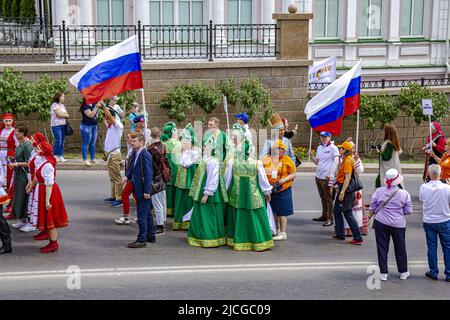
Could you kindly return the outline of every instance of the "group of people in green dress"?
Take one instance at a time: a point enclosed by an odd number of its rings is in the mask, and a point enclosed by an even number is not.
[[[171,177],[166,189],[168,215],[173,215],[173,230],[187,230],[187,242],[193,246],[209,248],[227,245],[236,250],[264,251],[274,246],[266,205],[269,200],[272,187],[269,182],[262,162],[251,156],[253,148],[249,129],[243,122],[234,124],[229,137],[219,129],[219,120],[213,116],[208,123],[208,129],[201,144],[197,142],[192,125],[188,124],[184,129],[178,130],[174,122],[169,122],[164,127],[161,139],[166,146],[168,159],[171,170]],[[237,119],[245,118],[245,114],[239,114]]]

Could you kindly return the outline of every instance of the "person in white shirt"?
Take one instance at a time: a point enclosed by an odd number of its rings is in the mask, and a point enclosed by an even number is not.
[[[109,107],[116,111],[115,117],[117,122],[121,122],[121,118],[122,120],[124,118],[126,114],[123,110],[120,105],[117,104],[118,97],[117,96],[113,96],[112,98],[111,96],[109,103]]]
[[[316,184],[322,204],[322,214],[320,217],[313,219],[313,221],[324,222],[323,226],[333,226],[333,204],[332,193],[330,190],[329,184],[332,168],[336,158],[339,157],[339,150],[331,141],[332,134],[328,132],[321,132],[320,135],[321,143],[318,148],[315,156],[311,153],[312,160],[317,165],[316,176]]]
[[[64,150],[64,144],[67,127],[67,119],[70,117],[64,105],[65,99],[65,95],[61,92],[57,92],[54,98],[50,109],[51,113],[51,127],[54,138],[53,152],[55,157],[58,162],[64,162],[66,161],[63,156]]]
[[[424,275],[433,280],[438,280],[439,271],[438,266],[437,247],[438,245],[437,240],[439,236],[443,252],[445,268],[446,281],[450,283],[450,185],[445,184],[440,181],[441,169],[439,165],[434,164],[429,166],[430,182],[424,184],[420,186],[419,200],[423,202],[423,225],[426,235],[428,251],[427,255],[428,257],[429,271]]]
[[[105,200],[105,202],[111,202],[112,207],[122,207],[122,198],[123,186],[120,168],[121,160],[121,140],[124,128],[122,123],[115,118],[111,113],[110,108],[106,107],[102,101],[97,104],[98,107],[103,106],[103,108],[107,130],[104,147],[104,151],[108,154],[107,159],[107,164],[111,186],[111,197]]]

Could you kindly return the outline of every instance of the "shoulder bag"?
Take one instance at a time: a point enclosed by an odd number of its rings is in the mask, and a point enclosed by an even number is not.
[[[353,192],[359,191],[363,189],[363,185],[361,181],[355,171],[354,169],[353,171],[351,179],[351,180],[346,190],[346,192],[351,193],[355,193]]]
[[[375,217],[391,200],[394,196],[400,189],[397,189],[383,204],[379,209],[374,212],[370,211],[369,212],[369,219],[368,224],[370,228],[374,229],[374,225]]]

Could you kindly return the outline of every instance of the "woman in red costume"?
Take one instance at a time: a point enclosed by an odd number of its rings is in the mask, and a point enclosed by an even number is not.
[[[431,125],[432,129],[432,143],[430,143],[430,137],[427,138],[426,143],[423,147],[426,155],[426,159],[425,168],[423,176],[424,181],[429,181],[428,167],[433,164],[437,164],[436,160],[431,156],[431,151],[433,151],[435,155],[439,158],[441,158],[445,150],[446,139],[445,137],[440,123],[434,120]]]
[[[29,223],[24,227],[20,229],[23,232],[28,232],[37,230],[38,210],[38,192],[36,186],[35,172],[37,167],[41,165],[43,160],[45,161],[46,159],[39,156],[37,146],[41,143],[46,141],[45,137],[41,132],[36,132],[30,139],[33,145],[33,150],[29,162],[29,181],[26,188],[26,192],[29,193],[28,207],[28,211]]]
[[[8,159],[14,159],[15,150],[19,143],[15,136],[14,123],[14,115],[10,114],[3,114],[2,117],[3,122],[0,125],[0,159],[4,174],[5,178],[1,181],[2,185],[9,195],[12,200],[13,190],[13,186],[11,184],[13,172],[13,169],[8,167]],[[12,201],[11,201],[9,206],[6,208],[5,213],[12,213]],[[4,218],[7,219],[11,219],[15,217],[11,214]]]
[[[39,155],[42,159],[42,164],[36,168],[35,177],[37,183],[38,193],[38,227],[40,231],[48,232],[50,240],[49,244],[47,246],[40,248],[40,253],[48,253],[57,251],[59,246],[57,240],[58,236],[57,229],[68,226],[68,219],[61,192],[55,181],[55,165],[56,161],[53,155],[53,147],[47,142],[43,142],[38,145]]]

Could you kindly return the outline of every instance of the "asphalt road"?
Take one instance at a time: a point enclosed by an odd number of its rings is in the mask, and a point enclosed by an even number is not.
[[[25,234],[15,230],[12,235],[14,243],[13,255],[0,256],[0,299],[203,299],[371,299],[448,299],[450,295],[450,284],[444,281],[432,282],[423,276],[427,270],[425,237],[421,224],[421,208],[418,198],[418,189],[421,182],[418,175],[406,175],[406,183],[414,202],[414,214],[408,218],[407,245],[412,276],[405,282],[398,278],[393,252],[389,253],[392,264],[389,281],[381,283],[381,289],[369,289],[367,284],[369,276],[368,267],[376,265],[377,259],[373,232],[368,235],[363,246],[355,247],[331,240],[332,230],[312,221],[319,213],[320,203],[312,174],[300,174],[294,186],[294,203],[296,214],[289,219],[288,240],[284,242],[277,242],[274,249],[261,253],[249,252],[236,252],[227,247],[205,249],[188,246],[186,242],[186,232],[168,230],[165,235],[158,236],[158,242],[143,249],[128,249],[125,245],[135,239],[137,226],[118,226],[113,223],[114,219],[121,216],[121,209],[111,209],[102,200],[108,196],[109,185],[106,171],[59,171],[58,178],[70,217],[70,226],[60,231],[60,249],[56,254],[42,255],[37,251],[42,244],[34,241],[31,234]],[[369,173],[362,178],[368,195],[371,191],[375,175]],[[81,271],[81,278],[74,276],[79,267]],[[67,271],[70,266],[75,273]],[[169,217],[168,226],[172,223]]]

